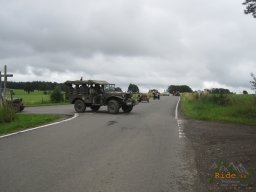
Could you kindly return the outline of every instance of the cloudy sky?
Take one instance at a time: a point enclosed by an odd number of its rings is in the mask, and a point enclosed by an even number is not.
[[[179,85],[184,84],[189,85],[193,90],[216,87],[222,87],[239,92],[245,89],[250,91],[250,72],[256,74],[256,20],[250,15],[244,15],[243,10],[242,0],[133,0],[47,0],[0,0],[0,70],[3,71],[4,65],[8,65],[8,71],[14,74],[12,81],[31,81],[36,80],[61,82],[83,78],[105,80],[114,83],[126,90],[130,83],[135,83],[144,91],[154,88],[162,90],[171,84]]]

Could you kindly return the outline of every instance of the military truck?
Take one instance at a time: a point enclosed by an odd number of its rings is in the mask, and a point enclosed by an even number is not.
[[[158,90],[157,89],[156,89],[149,90],[149,93],[153,95],[152,96],[154,100],[157,99],[159,100],[160,98],[160,94]]]
[[[149,103],[149,98],[147,94],[139,94],[138,97],[138,102],[145,102]]]
[[[99,110],[101,106],[107,106],[108,112],[112,114],[118,114],[121,107],[123,112],[127,113],[131,112],[135,104],[135,100],[132,99],[132,93],[127,93],[115,91],[115,84],[111,84],[105,81],[91,80],[80,80],[78,81],[65,81],[66,89],[66,98],[68,98],[71,104],[74,104],[75,111],[79,113],[85,112],[87,107],[91,108],[91,110],[95,112]]]

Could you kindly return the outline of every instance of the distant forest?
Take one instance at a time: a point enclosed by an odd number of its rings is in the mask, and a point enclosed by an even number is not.
[[[32,92],[36,90],[43,91],[47,91],[52,90],[56,87],[59,86],[64,92],[65,88],[65,87],[63,83],[51,82],[40,81],[26,82],[14,82],[11,81],[7,82],[7,88],[12,89],[21,89],[29,93],[30,92]]]

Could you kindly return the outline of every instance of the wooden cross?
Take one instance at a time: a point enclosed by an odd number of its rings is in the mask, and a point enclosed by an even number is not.
[[[0,104],[2,99],[3,101],[6,97],[6,91],[7,77],[13,77],[13,74],[7,74],[7,67],[5,64],[4,69],[4,75],[1,74],[1,70],[0,73]],[[2,92],[2,90],[2,77],[4,77],[4,87]]]

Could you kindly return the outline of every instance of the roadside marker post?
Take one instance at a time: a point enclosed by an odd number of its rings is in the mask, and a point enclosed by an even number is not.
[[[2,93],[2,83],[1,78],[2,80],[1,70],[0,73],[0,106],[2,103],[3,98]]]
[[[4,75],[1,74],[1,70],[0,73],[0,105],[3,101],[3,99],[4,101],[6,97],[6,93],[7,79],[9,77],[13,77],[13,74],[7,74],[7,67],[5,64],[4,69]],[[2,77],[4,77],[4,86],[2,89]]]

